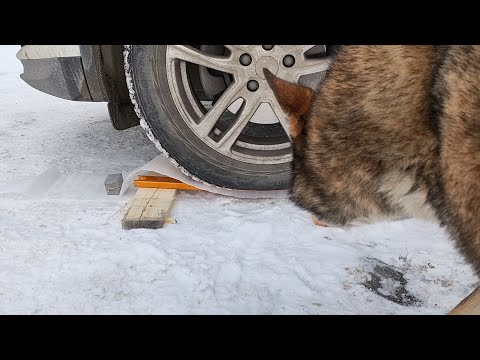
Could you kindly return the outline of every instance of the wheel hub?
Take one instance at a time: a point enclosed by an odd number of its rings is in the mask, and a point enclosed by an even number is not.
[[[262,79],[265,79],[263,71],[264,68],[266,68],[275,75],[278,73],[279,65],[277,61],[277,60],[272,57],[268,56],[264,56],[266,57],[262,57],[256,61],[255,67],[255,71],[257,76]]]

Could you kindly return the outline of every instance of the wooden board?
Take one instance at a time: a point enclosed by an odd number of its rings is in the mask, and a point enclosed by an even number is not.
[[[176,179],[164,176],[139,176],[134,182],[134,186],[140,188],[158,188],[169,189],[190,190],[194,190],[201,191],[201,189],[195,187],[184,183]]]
[[[167,219],[168,214],[173,203],[174,202],[177,190],[175,189],[163,189],[139,188],[133,200],[130,207],[122,220],[122,229],[148,228],[153,229],[162,228]]]
[[[480,287],[474,291],[466,298],[455,307],[448,315],[480,315]]]

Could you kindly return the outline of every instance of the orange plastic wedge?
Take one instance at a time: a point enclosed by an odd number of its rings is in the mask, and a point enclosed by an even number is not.
[[[134,186],[140,188],[154,188],[171,189],[188,190],[192,190],[201,191],[201,189],[187,184],[180,181],[176,179],[164,176],[139,176],[134,182]]]

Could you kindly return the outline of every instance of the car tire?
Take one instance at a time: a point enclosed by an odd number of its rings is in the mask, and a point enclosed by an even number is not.
[[[126,47],[127,77],[130,82],[130,94],[133,102],[136,106],[137,113],[144,122],[141,122],[158,142],[158,146],[191,175],[207,183],[225,188],[245,190],[280,190],[289,188],[290,178],[290,161],[285,161],[281,163],[255,163],[242,161],[219,152],[210,146],[192,130],[174,98],[175,94],[172,90],[169,80],[167,53],[167,45],[130,45]],[[283,131],[280,122],[275,126],[269,126],[270,131]],[[288,141],[288,137],[285,132],[283,141]]]

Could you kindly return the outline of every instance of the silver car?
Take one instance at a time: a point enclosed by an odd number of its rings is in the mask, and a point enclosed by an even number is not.
[[[291,146],[284,113],[277,103],[263,75],[263,68],[267,68],[281,78],[317,89],[325,75],[333,48],[325,45],[23,45],[17,55],[24,67],[23,80],[34,88],[51,95],[69,100],[107,102],[112,124],[118,131],[141,124],[149,137],[163,153],[190,175],[210,184],[233,189],[274,190],[288,188],[290,176]]]

